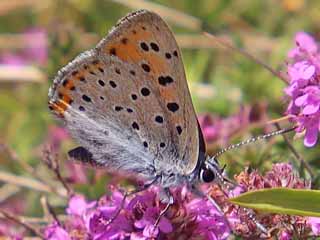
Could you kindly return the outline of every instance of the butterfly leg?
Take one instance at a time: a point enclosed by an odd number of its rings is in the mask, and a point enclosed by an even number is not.
[[[169,208],[174,202],[173,196],[172,195],[169,190],[170,189],[165,188],[167,189],[164,189],[165,193],[166,193],[169,200],[167,203],[167,205],[165,207],[160,213],[154,225],[154,230],[157,227],[160,221],[162,216],[164,216],[166,212],[167,212]]]
[[[134,190],[125,192],[120,204],[120,205],[117,210],[115,214],[108,220],[107,225],[111,224],[117,217],[120,213],[124,206],[125,201],[128,196],[141,192],[145,190],[146,190],[157,181],[158,177],[154,177],[156,178],[151,181],[152,182],[146,183],[142,186],[135,189]]]

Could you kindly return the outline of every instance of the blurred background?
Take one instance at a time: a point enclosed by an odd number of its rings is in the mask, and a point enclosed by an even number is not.
[[[303,0],[271,0],[267,1],[245,0],[204,0],[200,1],[186,0],[167,1],[81,0],[0,0],[0,207],[24,215],[36,217],[42,217],[41,196],[51,194],[50,202],[54,207],[63,209],[66,202],[65,193],[53,174],[42,163],[44,146],[50,145],[60,162],[61,171],[66,180],[77,191],[85,193],[89,198],[96,198],[106,191],[105,184],[116,180],[102,170],[95,171],[66,161],[66,153],[71,147],[76,146],[63,127],[48,111],[47,102],[48,89],[57,71],[81,52],[94,47],[97,43],[119,19],[131,11],[141,8],[147,8],[159,13],[170,25],[182,50],[185,69],[193,100],[207,143],[208,153],[214,153],[218,149],[232,143],[263,132],[274,130],[274,126],[265,124],[270,120],[282,117],[288,105],[283,92],[286,83],[271,74],[260,65],[235,52],[220,46],[213,40],[202,34],[202,27],[206,26],[211,32],[238,47],[246,50],[277,70],[286,72],[286,60],[288,51],[294,46],[294,36],[297,31],[305,31],[311,33],[318,40],[320,36],[320,2]],[[228,153],[220,160],[227,163],[230,177],[246,166],[257,168],[262,172],[270,168],[272,162],[291,162],[301,174],[305,173],[281,136],[274,139]],[[319,149],[315,148],[306,150],[301,139],[297,139],[291,142],[295,148],[311,166],[315,177],[320,170]]]

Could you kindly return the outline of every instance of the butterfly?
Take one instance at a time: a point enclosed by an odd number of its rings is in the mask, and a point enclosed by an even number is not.
[[[110,171],[131,174],[147,182],[160,185],[169,196],[169,188],[185,184],[191,187],[201,182],[211,182],[217,179],[223,180],[222,174],[223,170],[215,159],[207,156],[203,137],[192,102],[186,79],[181,53],[173,34],[166,23],[155,13],[145,10],[140,10],[129,14],[118,22],[111,30],[107,36],[100,41],[94,49],[82,53],[58,72],[49,91],[49,108],[58,116],[63,119],[72,136],[82,145],[70,151],[69,156],[80,161],[103,167]]]

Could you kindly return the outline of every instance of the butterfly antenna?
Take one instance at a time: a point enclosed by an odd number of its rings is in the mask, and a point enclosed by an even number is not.
[[[267,134],[251,138],[246,140],[229,146],[217,152],[212,158],[213,159],[218,159],[219,156],[228,151],[233,149],[241,147],[241,146],[256,142],[257,141],[267,139],[277,135],[284,134],[292,131],[298,127],[296,126],[288,128],[287,128],[271,132]]]

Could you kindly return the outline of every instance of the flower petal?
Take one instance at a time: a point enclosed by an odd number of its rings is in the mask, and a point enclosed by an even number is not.
[[[142,220],[135,221],[134,225],[136,228],[143,229],[149,222],[144,219],[140,219]]]
[[[311,225],[311,227],[312,231],[315,236],[319,236],[320,234],[320,218],[318,217],[309,217],[308,220],[309,225]]]
[[[305,94],[297,98],[296,98],[295,102],[294,100],[295,105],[300,107],[304,105],[306,102],[308,98],[308,94]]]
[[[307,147],[312,147],[316,144],[318,137],[318,128],[317,126],[313,126],[311,127],[306,129],[306,131],[304,141],[304,145]]]
[[[165,233],[169,233],[173,231],[173,228],[171,223],[167,218],[163,217],[161,217],[159,224],[159,228],[161,232]]]
[[[69,215],[76,215],[81,216],[85,214],[87,210],[95,206],[96,202],[97,201],[87,202],[84,196],[77,194],[73,196],[69,201],[68,207],[66,211]]]
[[[304,69],[303,70],[301,73],[301,75],[300,75],[302,79],[308,80],[309,79],[315,74],[315,66],[311,65],[308,66]]]
[[[51,240],[71,240],[70,236],[69,235],[65,229],[64,229],[56,223],[54,223],[50,225],[45,229],[45,235],[46,239]]]
[[[316,113],[319,109],[319,105],[317,104],[308,104],[308,105],[304,107],[302,113],[306,115],[308,115]]]
[[[297,46],[301,49],[306,51],[310,53],[313,53],[317,51],[317,45],[313,37],[307,33],[303,32],[298,32],[295,37],[295,39]]]
[[[156,238],[158,236],[159,232],[159,228],[154,226],[153,224],[150,224],[146,226],[143,231],[143,236],[152,238]]]

